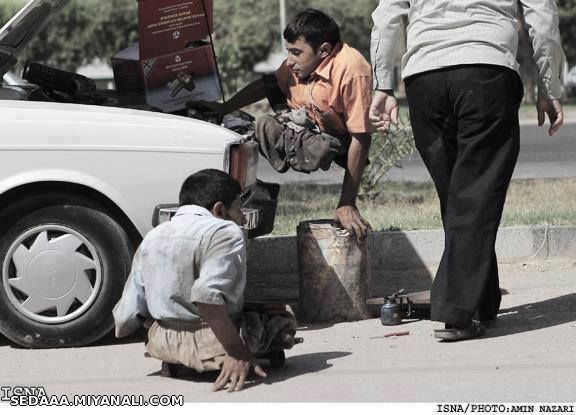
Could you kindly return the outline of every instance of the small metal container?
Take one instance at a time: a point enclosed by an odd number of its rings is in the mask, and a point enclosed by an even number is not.
[[[385,301],[381,308],[381,323],[385,326],[398,325],[402,323],[402,315],[401,304],[398,303],[394,297],[390,298],[388,297]]]

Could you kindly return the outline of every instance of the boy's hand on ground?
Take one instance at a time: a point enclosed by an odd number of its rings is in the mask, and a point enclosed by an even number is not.
[[[223,389],[230,382],[228,388],[228,392],[239,391],[243,389],[247,377],[250,372],[250,368],[254,366],[254,372],[259,376],[265,378],[267,375],[260,366],[250,360],[238,359],[230,356],[226,356],[219,376],[215,382],[213,387],[213,391],[218,391]]]
[[[358,210],[355,206],[345,205],[337,208],[335,212],[335,221],[339,223],[345,229],[353,235],[355,235],[357,239],[361,239],[366,238],[368,231],[372,229],[370,224],[360,214]]]
[[[254,367],[254,372],[261,377],[266,377],[267,375],[256,362],[255,358],[246,347],[240,336],[237,328],[229,316],[225,305],[219,305],[197,302],[196,305],[202,319],[208,323],[217,339],[222,345],[227,354],[224,360],[221,371],[213,386],[213,391],[218,391],[224,388],[230,381],[229,392],[238,391],[242,389],[251,367]]]

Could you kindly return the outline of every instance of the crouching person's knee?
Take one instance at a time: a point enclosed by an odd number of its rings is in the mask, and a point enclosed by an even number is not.
[[[285,132],[286,126],[272,115],[265,115],[257,119],[255,126],[255,137],[259,144],[260,153],[267,159],[275,170],[282,173],[288,170],[289,166],[286,153],[285,136]]]

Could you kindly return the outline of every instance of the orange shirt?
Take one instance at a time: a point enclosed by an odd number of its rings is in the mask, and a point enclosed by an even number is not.
[[[276,72],[278,85],[287,97],[288,105],[295,109],[305,107],[308,115],[322,131],[335,136],[346,136],[350,134],[370,133],[372,128],[368,115],[371,99],[371,85],[372,77],[371,66],[357,50],[345,44],[341,44],[325,59],[307,81],[300,81],[289,69],[284,61]]]

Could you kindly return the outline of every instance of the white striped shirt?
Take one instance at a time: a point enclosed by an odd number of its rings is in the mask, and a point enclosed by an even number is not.
[[[534,56],[538,69],[540,92],[551,98],[561,98],[561,76],[565,58],[561,48],[557,7],[554,0],[381,0],[373,14],[374,26],[372,31],[371,52],[375,89],[393,89],[393,74],[399,44],[402,38],[402,31],[406,30],[407,50],[402,59],[402,75],[404,79],[412,75],[428,71],[457,65],[472,64],[489,64],[502,66],[518,71],[519,65],[517,61],[518,35],[521,12],[527,24],[534,49]]]
[[[208,209],[193,205],[180,206],[173,219],[158,226],[147,234],[134,257],[131,272],[125,285],[122,297],[113,310],[116,327],[116,336],[121,338],[140,328],[143,319],[193,321],[200,319],[195,302],[225,306],[231,316],[242,312],[244,298],[243,294],[246,282],[246,250],[243,232],[234,222],[214,217]]]

